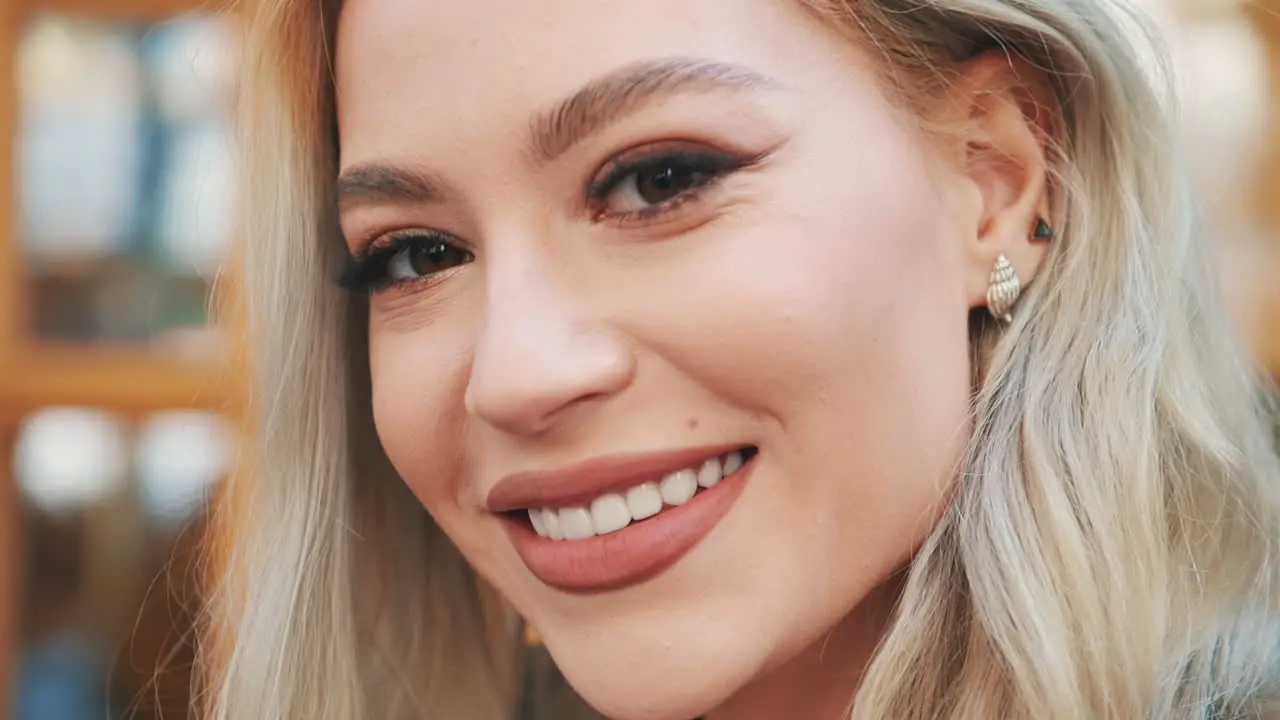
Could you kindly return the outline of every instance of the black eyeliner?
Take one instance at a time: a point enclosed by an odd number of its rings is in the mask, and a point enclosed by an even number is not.
[[[347,290],[365,292],[376,288],[380,277],[385,277],[386,266],[391,258],[401,249],[394,244],[378,248],[363,250],[355,254],[347,253],[334,280],[337,285]]]
[[[588,199],[598,201],[606,197],[626,178],[638,172],[656,167],[678,163],[696,171],[714,176],[737,171],[751,164],[752,160],[739,157],[729,152],[682,149],[655,150],[652,154],[633,159],[626,159],[613,162],[604,176],[589,183],[587,190]]]
[[[346,255],[334,279],[335,283],[340,287],[353,292],[371,292],[393,284],[387,276],[387,267],[392,259],[402,251],[416,245],[441,243],[456,244],[445,233],[426,231],[407,231],[400,234],[394,233],[374,242],[359,252]]]

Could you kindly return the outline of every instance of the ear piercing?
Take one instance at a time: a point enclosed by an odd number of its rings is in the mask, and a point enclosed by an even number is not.
[[[990,275],[987,293],[987,310],[999,322],[1007,324],[1012,321],[1011,310],[1022,294],[1022,285],[1013,266],[1004,254],[999,254]],[[1054,231],[1044,218],[1038,216],[1032,235],[1037,239],[1051,239],[1054,235]]]
[[[990,314],[998,321],[1006,324],[1012,321],[1011,310],[1022,294],[1022,285],[1011,263],[1004,254],[999,254],[990,275],[987,293],[987,307]],[[1054,235],[1054,231],[1044,218],[1038,216],[1032,235],[1037,239],[1051,239]]]
[[[987,308],[990,314],[999,322],[1008,323],[1012,321],[1011,311],[1021,294],[1022,289],[1020,281],[1011,263],[1004,254],[1000,254],[997,258],[990,277],[987,293]]]

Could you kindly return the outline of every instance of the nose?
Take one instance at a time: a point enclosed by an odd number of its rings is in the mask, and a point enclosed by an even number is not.
[[[588,310],[585,302],[575,302],[543,267],[538,271],[524,271],[519,277],[489,278],[483,328],[474,352],[465,399],[468,414],[503,432],[519,435],[536,435],[550,430],[570,409],[609,397],[629,385],[635,372],[634,354],[624,339]]]

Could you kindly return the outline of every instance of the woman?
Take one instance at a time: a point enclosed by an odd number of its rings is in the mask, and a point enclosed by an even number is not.
[[[1265,715],[1276,681],[1280,471],[1256,384],[1212,292],[1163,98],[1141,61],[1136,15],[1103,0],[510,1],[265,0],[250,8],[244,111],[248,209],[246,274],[263,443],[254,487],[232,511],[231,569],[217,614],[226,663],[212,698],[215,718],[500,718],[513,707],[514,614],[536,628],[566,679],[600,714],[619,719],[874,718],[1251,718]]]

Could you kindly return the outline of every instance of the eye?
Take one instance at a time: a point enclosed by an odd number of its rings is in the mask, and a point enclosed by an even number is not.
[[[649,217],[674,208],[723,176],[746,165],[746,161],[732,154],[703,147],[680,145],[673,147],[669,145],[641,149],[614,160],[606,169],[601,179],[592,183],[589,194],[597,219]]]
[[[344,288],[364,293],[373,293],[390,287],[428,280],[459,266],[472,262],[475,258],[472,253],[443,233],[419,230],[400,234],[388,234],[374,241],[368,249],[348,257],[336,279],[337,283]]]
[[[705,184],[709,174],[680,160],[673,160],[654,165],[632,173],[605,199],[611,209],[626,212],[666,202],[688,190]]]
[[[435,238],[413,238],[391,256],[386,265],[386,280],[392,284],[429,277],[458,266],[471,262],[474,258],[468,251],[446,241]]]

